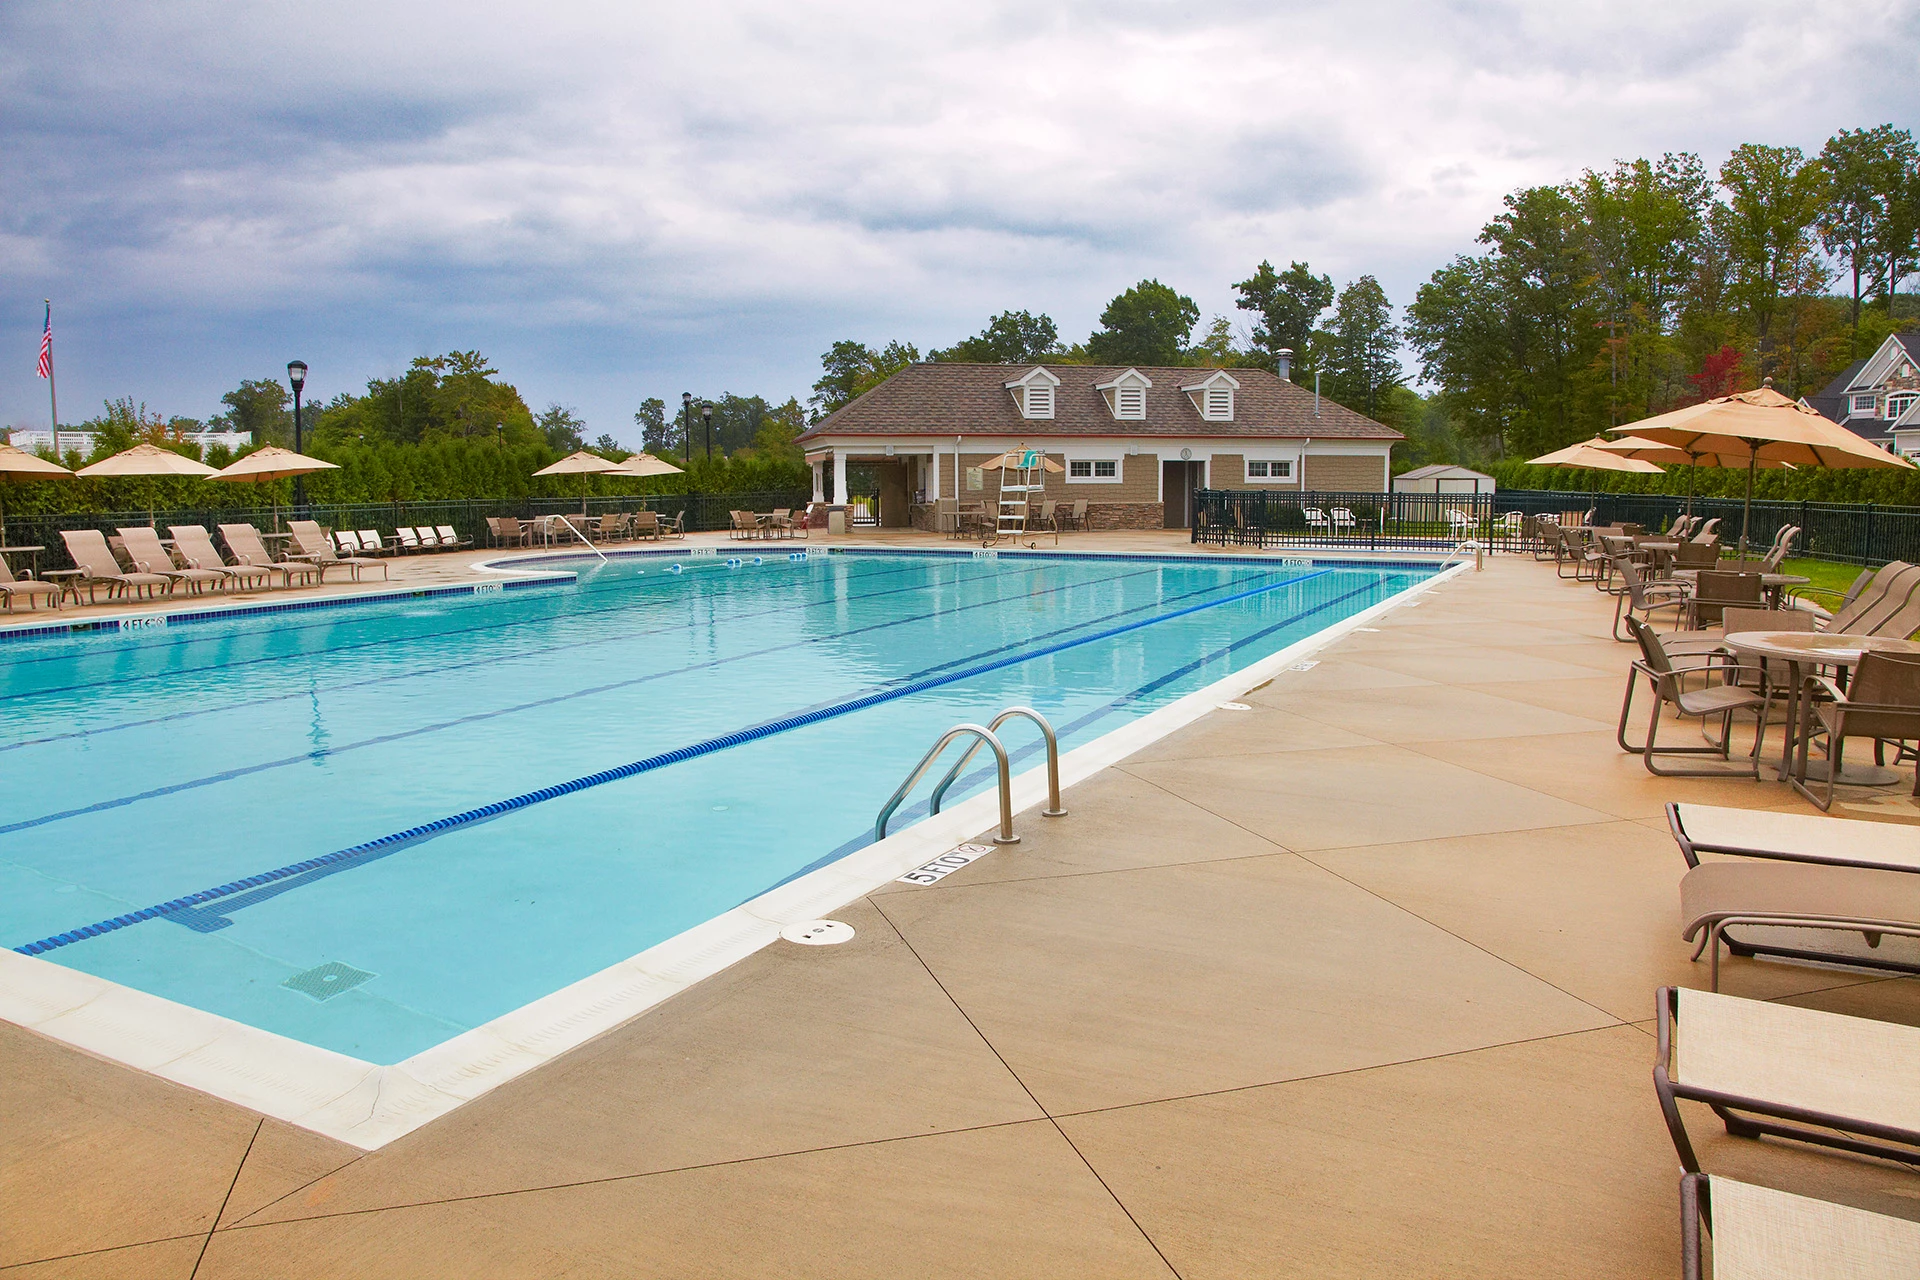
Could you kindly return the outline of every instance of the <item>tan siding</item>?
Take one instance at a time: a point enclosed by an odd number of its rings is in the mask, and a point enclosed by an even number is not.
[[[1386,460],[1377,456],[1326,456],[1310,454],[1304,462],[1308,489],[1326,492],[1384,492],[1386,476]]]
[[[1125,457],[1124,447],[1103,456],[1120,458],[1121,479],[1120,483],[1066,483],[1067,454],[1050,451],[1046,456],[1064,469],[1061,473],[1046,472],[1043,477],[1044,491],[1035,501],[1086,499],[1090,504],[1154,502],[1158,500],[1157,458],[1150,456]],[[986,472],[983,477],[985,487],[979,491],[965,490],[965,468],[981,466],[999,455],[994,453],[961,453],[961,475],[953,476],[953,453],[946,452],[941,455],[941,479],[942,497],[954,498],[956,481],[960,486],[960,499],[993,501],[998,491],[998,479],[993,471]]]
[[[1212,455],[1209,471],[1209,483],[1214,489],[1239,491],[1256,490],[1267,490],[1298,493],[1298,485],[1289,480],[1276,481],[1268,479],[1247,481],[1244,455],[1217,453]]]

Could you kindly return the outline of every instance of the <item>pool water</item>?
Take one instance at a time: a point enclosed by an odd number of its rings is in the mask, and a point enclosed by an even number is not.
[[[278,613],[165,628],[14,641],[0,654],[0,942],[76,969],[374,1063],[395,1063],[658,943],[867,842],[876,812],[926,746],[952,724],[1031,704],[1059,729],[1064,749],[1083,744],[1425,579],[1432,569],[1176,560],[815,554],[801,560],[637,557],[581,567],[575,584]],[[1018,767],[1039,762],[1034,733],[1009,724]],[[898,832],[925,813],[924,787],[892,825]],[[989,783],[983,767],[953,797]]]

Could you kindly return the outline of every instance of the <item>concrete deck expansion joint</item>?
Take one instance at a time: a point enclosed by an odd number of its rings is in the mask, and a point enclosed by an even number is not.
[[[1659,818],[1668,799],[1797,810],[1788,789],[1767,782],[1654,779],[1611,744],[1627,650],[1607,637],[1611,603],[1523,557],[1494,556],[1406,608],[1356,618],[1307,656],[1296,651],[1167,708],[1137,740],[1099,741],[1062,758],[1071,819],[1041,822],[1039,771],[1021,778],[1020,847],[989,852],[923,886],[893,878],[993,826],[991,810],[959,808],[749,906],[682,951],[618,965],[561,1003],[390,1078],[339,1077],[337,1137],[177,1084],[168,1072],[214,1042],[157,1040],[145,1071],[102,1060],[81,1042],[0,1025],[0,1264],[26,1275],[277,1276],[557,1275],[682,1276],[1666,1276],[1678,1255],[1677,1166],[1649,1086],[1653,989],[1706,983],[1677,932],[1679,857]],[[1722,1136],[1700,1150],[1714,1172],[1912,1218],[1920,1214],[1911,1171]],[[1724,973],[1745,995],[1920,1023],[1920,982],[1735,959]],[[837,947],[766,947],[782,926],[831,917],[854,931]],[[79,985],[53,1011],[7,1004],[0,1017],[82,1026],[91,995]]]

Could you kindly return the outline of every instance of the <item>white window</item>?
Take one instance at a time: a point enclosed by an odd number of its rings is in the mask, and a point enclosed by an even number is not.
[[[1920,393],[1907,392],[1888,395],[1886,418],[1893,421],[1899,420],[1920,396]]]
[[[1852,395],[1852,411],[1857,414],[1873,414],[1876,404],[1876,395],[1872,392]]]
[[[1066,479],[1068,483],[1118,483],[1121,479],[1120,461],[1116,458],[1068,458]]]
[[[1205,394],[1203,415],[1207,420],[1220,421],[1231,421],[1233,416],[1233,392],[1231,388],[1223,386],[1207,387]]]
[[[1248,459],[1246,463],[1246,476],[1248,480],[1292,480],[1292,460],[1270,460]]]

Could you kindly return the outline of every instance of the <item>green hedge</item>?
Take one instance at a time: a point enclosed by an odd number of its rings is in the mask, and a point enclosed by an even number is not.
[[[1755,472],[1754,497],[1758,499],[1920,506],[1920,468],[1762,469]],[[1690,469],[1684,465],[1667,467],[1663,474],[1651,475],[1536,466],[1516,461],[1502,461],[1484,467],[1502,489],[1687,495]],[[1703,496],[1744,497],[1747,473],[1744,469],[1699,467],[1691,468],[1692,493]]]

